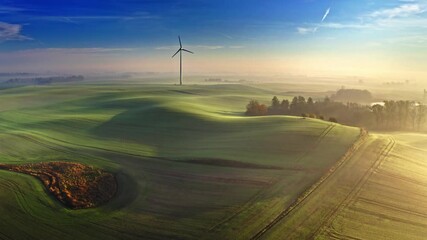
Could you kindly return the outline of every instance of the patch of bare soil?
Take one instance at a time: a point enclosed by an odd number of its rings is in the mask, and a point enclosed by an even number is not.
[[[35,163],[19,165],[0,164],[0,169],[3,169],[26,174],[37,177],[43,184],[51,194],[66,206],[72,209],[81,209],[95,207],[107,202],[117,193],[117,182],[114,175],[101,169],[85,165],[80,163],[62,162],[44,162],[40,163]]]

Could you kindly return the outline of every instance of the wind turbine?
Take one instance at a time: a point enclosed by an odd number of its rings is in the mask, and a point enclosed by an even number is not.
[[[176,53],[172,56],[172,58],[179,53],[180,53],[180,85],[182,85],[182,51],[188,52],[189,53],[194,54],[194,53],[188,50],[183,48],[182,45],[181,41],[180,36],[178,36],[179,40],[180,47]]]

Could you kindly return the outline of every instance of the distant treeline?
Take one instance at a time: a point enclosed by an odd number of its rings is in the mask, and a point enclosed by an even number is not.
[[[28,76],[32,75],[31,73],[21,72],[0,72],[0,77],[6,77],[21,76]]]
[[[330,99],[343,102],[371,102],[373,98],[371,93],[367,90],[353,89],[346,89],[342,88],[332,95]]]
[[[2,84],[7,85],[48,85],[54,83],[63,83],[79,81],[83,81],[84,77],[80,75],[72,75],[74,76],[70,76],[62,77],[64,76],[50,77],[46,77],[26,78],[17,78],[9,79]]]
[[[227,83],[237,83],[235,82],[239,83],[250,82],[250,81],[244,79],[236,80],[226,80],[219,78],[208,78],[210,79],[205,79],[205,82],[214,82],[218,83],[222,82]]]
[[[288,115],[299,116],[322,119],[354,126],[363,127],[370,129],[393,130],[420,130],[425,122],[427,114],[427,106],[411,101],[385,101],[372,106],[355,103],[349,103],[345,104],[340,102],[336,102],[327,97],[319,101],[314,101],[310,96],[307,100],[302,96],[294,97],[291,102],[285,99],[281,101],[274,95],[270,107],[255,100],[251,100],[246,108],[246,115],[251,116],[276,115]]]

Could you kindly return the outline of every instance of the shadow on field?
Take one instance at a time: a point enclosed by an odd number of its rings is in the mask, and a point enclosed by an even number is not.
[[[205,118],[199,115],[166,107],[152,103],[144,103],[143,106],[125,111],[116,115],[109,120],[90,130],[93,135],[104,138],[109,138],[119,140],[126,142],[136,142],[140,144],[155,146],[159,151],[163,151],[163,147],[168,148],[172,146],[178,146],[180,143],[175,139],[186,140],[192,140],[220,132],[232,131],[231,127]]]
[[[116,194],[113,198],[109,203],[105,205],[105,209],[112,210],[119,210],[125,207],[130,205],[137,197],[139,193],[139,190],[137,182],[130,176],[124,172],[120,172],[116,174],[116,178],[118,186],[118,188]]]
[[[179,162],[191,164],[195,164],[206,165],[221,167],[239,168],[256,169],[262,169],[269,170],[267,169],[276,170],[280,170],[284,168],[270,165],[255,164],[253,163],[247,163],[233,160],[219,159],[215,159],[199,158],[201,159],[196,159],[180,160]]]
[[[169,91],[182,94],[195,95],[200,95],[200,94],[188,91],[178,90],[169,90]]]

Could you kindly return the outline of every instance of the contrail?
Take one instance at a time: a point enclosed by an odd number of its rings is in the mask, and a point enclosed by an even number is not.
[[[305,34],[310,32],[314,34],[315,33],[316,33],[321,26],[321,24],[318,24],[318,26],[311,28],[297,28],[299,33],[301,34]],[[326,11],[322,18],[321,22],[319,23],[323,23],[328,16],[330,12],[330,8],[331,10],[330,6]]]
[[[325,18],[326,19],[330,12],[330,8],[328,8],[325,13],[321,21],[322,22],[324,22]]]

